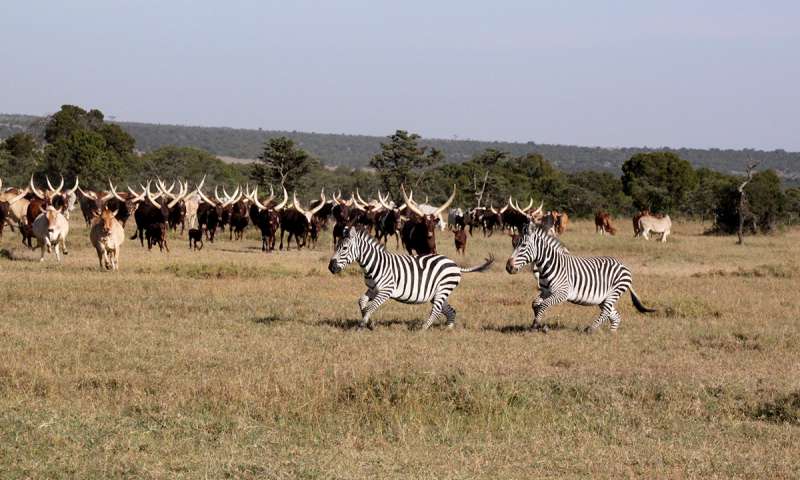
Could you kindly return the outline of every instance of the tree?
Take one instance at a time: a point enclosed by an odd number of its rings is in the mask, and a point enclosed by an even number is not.
[[[632,197],[635,207],[639,209],[647,208],[654,211],[667,213],[684,205],[687,196],[695,187],[697,183],[697,177],[690,163],[671,152],[637,153],[622,165],[623,174],[622,181],[624,192]]]
[[[370,166],[376,169],[384,189],[393,194],[395,198],[400,198],[400,185],[413,186],[419,185],[426,171],[441,161],[443,157],[442,151],[425,146],[421,148],[418,144],[419,135],[402,130],[398,130],[389,137],[389,142],[380,144],[381,151],[370,159]]]
[[[135,174],[131,175],[128,179],[131,183],[140,183],[159,176],[163,178],[180,178],[198,184],[202,178],[206,177],[205,185],[212,186],[219,184],[233,185],[243,183],[248,179],[242,168],[233,164],[228,164],[208,152],[196,148],[168,146],[157,149],[142,156],[139,161],[139,166]]]
[[[0,165],[0,176],[9,184],[21,184],[26,183],[31,174],[41,161],[42,154],[34,137],[27,133],[17,133],[5,139],[0,145],[0,156],[3,159]]]
[[[271,139],[265,144],[263,152],[258,158],[260,162],[253,165],[250,174],[250,178],[263,187],[270,183],[276,183],[290,190],[297,190],[301,185],[302,179],[321,164],[304,150],[295,146],[295,141],[283,136]]]
[[[684,211],[691,216],[699,217],[702,223],[708,218],[714,216],[721,190],[731,185],[736,179],[729,175],[705,168],[701,168],[696,171],[698,182],[696,188],[688,194],[684,208]]]
[[[64,105],[59,112],[50,117],[45,128],[44,138],[48,143],[44,151],[44,160],[37,172],[52,177],[63,175],[68,178],[80,175],[82,185],[95,188],[105,185],[109,178],[124,178],[135,164],[133,152],[136,141],[116,124],[105,124],[103,113],[95,109],[88,112],[79,107],[71,105]]]
[[[715,226],[712,232],[730,234],[739,233],[741,222],[741,234],[762,232],[768,233],[774,230],[778,219],[782,218],[786,207],[786,195],[781,191],[780,179],[774,171],[768,170],[757,173],[748,172],[748,177],[735,179],[719,190],[715,203]],[[751,173],[753,178],[748,179]]]

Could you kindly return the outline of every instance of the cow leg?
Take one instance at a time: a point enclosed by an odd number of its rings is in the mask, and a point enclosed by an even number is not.
[[[279,250],[283,250],[283,246],[284,230],[285,229],[281,228],[280,239]]]
[[[44,260],[46,244],[49,243],[49,240],[45,240],[44,242],[40,241],[40,246],[39,244],[41,251],[40,262],[43,262]]]

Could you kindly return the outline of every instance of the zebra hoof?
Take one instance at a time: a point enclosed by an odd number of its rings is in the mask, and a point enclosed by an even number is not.
[[[455,324],[453,323],[447,323],[445,326],[446,329],[449,330],[453,330],[455,328]]]

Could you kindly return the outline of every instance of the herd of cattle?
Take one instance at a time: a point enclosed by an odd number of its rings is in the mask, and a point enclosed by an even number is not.
[[[76,177],[73,188],[65,188],[63,176],[58,187],[46,179],[47,188],[37,187],[33,177],[25,188],[3,188],[0,178],[0,237],[5,225],[19,229],[24,244],[31,248],[40,248],[42,261],[46,252],[54,251],[58,260],[67,251],[66,240],[69,230],[69,215],[78,205],[90,232],[90,239],[97,252],[101,268],[117,269],[119,248],[125,237],[124,228],[133,216],[136,230],[131,239],[139,239],[141,244],[169,251],[168,232],[188,229],[189,248],[202,250],[204,241],[214,242],[217,232],[228,228],[230,240],[241,240],[245,230],[251,222],[261,233],[263,251],[273,251],[279,233],[279,250],[284,248],[284,236],[288,234],[286,247],[288,251],[293,237],[298,249],[315,246],[321,230],[328,229],[332,221],[334,247],[347,226],[352,226],[373,235],[385,245],[393,235],[397,248],[403,247],[410,255],[436,254],[436,231],[452,230],[456,250],[462,254],[466,251],[467,233],[479,228],[486,237],[497,231],[508,232],[515,246],[525,225],[535,223],[553,235],[561,235],[567,230],[568,214],[556,211],[544,211],[542,203],[535,209],[533,199],[524,208],[510,196],[504,208],[478,206],[467,211],[450,207],[456,196],[455,185],[449,198],[440,207],[417,202],[401,186],[402,204],[397,204],[378,190],[377,199],[364,200],[358,191],[345,200],[339,192],[328,197],[323,188],[318,199],[304,207],[294,194],[290,197],[284,187],[277,198],[272,186],[268,198],[259,198],[258,188],[235,188],[230,195],[226,188],[214,187],[213,195],[204,193],[205,178],[190,191],[188,182],[175,181],[169,187],[160,179],[148,182],[137,190],[130,187],[120,192],[110,180],[107,191],[82,190]],[[634,234],[648,239],[651,232],[661,233],[661,241],[665,241],[671,230],[671,220],[642,211],[633,218]],[[609,213],[599,211],[595,217],[596,231],[602,234],[616,234]],[[34,237],[39,245],[33,247]]]

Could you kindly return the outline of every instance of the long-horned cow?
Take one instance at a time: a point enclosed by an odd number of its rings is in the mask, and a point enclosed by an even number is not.
[[[404,245],[409,254],[425,255],[430,254],[436,254],[435,228],[441,223],[440,214],[445,211],[452,203],[455,198],[456,192],[456,187],[454,184],[452,193],[445,203],[436,209],[429,213],[424,213],[410,197],[406,193],[403,185],[401,185],[401,192],[407,208],[407,211],[413,214],[405,223],[402,228],[401,237]]]
[[[53,248],[58,262],[61,262],[61,250],[64,254],[68,253],[66,246],[66,238],[69,232],[69,223],[61,211],[49,204],[36,218],[32,223],[33,234],[38,239],[38,245],[41,250],[41,254],[40,261],[44,261],[45,248],[49,254]]]
[[[262,239],[262,251],[272,251],[275,247],[275,238],[277,231],[280,226],[280,212],[286,206],[288,199],[288,194],[285,188],[283,188],[283,201],[276,205],[272,203],[275,197],[272,187],[270,185],[270,197],[262,204],[258,199],[258,191],[257,186],[250,194],[248,198],[252,201],[249,212],[251,220],[260,230]]]
[[[114,270],[115,272],[119,267],[119,256],[121,246],[125,239],[125,235],[123,225],[116,219],[117,211],[109,209],[107,205],[104,205],[101,211],[96,214],[90,231],[90,240],[97,252],[100,269]]]
[[[310,210],[306,210],[301,206],[296,197],[296,193],[293,193],[293,209],[282,209],[280,216],[280,222],[281,236],[279,249],[283,250],[283,243],[284,231],[288,232],[287,243],[287,251],[290,247],[291,237],[294,236],[298,250],[305,245],[312,228],[317,228],[320,226],[314,224],[315,221],[314,214],[323,208],[325,203],[324,188],[320,195],[322,202],[318,205]]]
[[[145,235],[145,231],[153,232],[157,229],[162,232],[161,237],[163,239],[164,247],[169,252],[166,240],[166,235],[170,209],[171,209],[186,195],[188,188],[188,184],[181,184],[181,189],[178,195],[169,202],[164,196],[162,192],[160,192],[154,196],[151,192],[149,182],[145,190],[146,201],[137,208],[134,216],[136,223],[137,230],[131,238],[132,239],[139,237],[141,245],[144,246]]]

